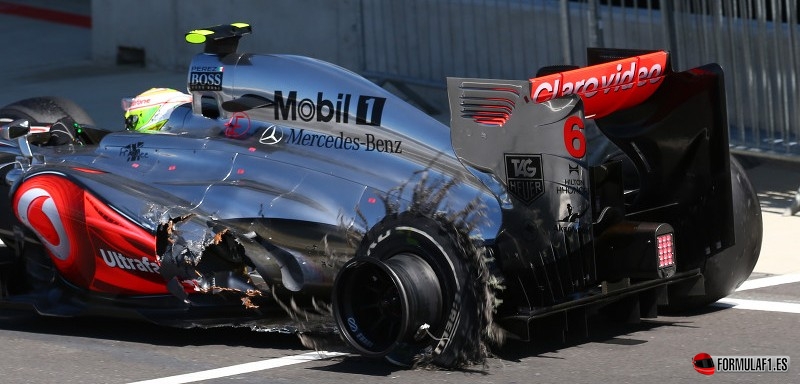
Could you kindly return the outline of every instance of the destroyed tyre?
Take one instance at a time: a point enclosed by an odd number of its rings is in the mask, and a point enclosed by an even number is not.
[[[452,367],[474,359],[479,352],[480,320],[474,288],[470,285],[477,280],[473,269],[466,259],[456,235],[434,220],[418,216],[401,216],[378,225],[366,235],[360,252],[339,271],[334,285],[333,296],[334,316],[345,340],[363,355],[370,357],[384,358],[395,364],[406,366],[427,362],[446,367]]]
[[[675,286],[670,286],[669,303],[665,308],[669,311],[679,311],[695,309],[712,303],[730,294],[749,277],[758,259],[762,243],[763,225],[760,206],[756,192],[739,162],[731,155],[730,162],[735,239],[735,244],[719,253],[708,258],[703,269],[704,294],[696,295],[686,291],[685,287]]]

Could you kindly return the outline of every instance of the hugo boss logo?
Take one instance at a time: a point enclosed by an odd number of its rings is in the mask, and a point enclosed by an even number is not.
[[[206,66],[192,66],[189,73],[188,86],[190,91],[220,91],[222,88],[222,84],[224,67]]]

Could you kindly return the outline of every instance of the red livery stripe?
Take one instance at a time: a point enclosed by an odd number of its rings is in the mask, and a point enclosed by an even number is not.
[[[91,17],[79,14],[26,5],[0,1],[0,14],[14,15],[41,20],[53,22],[85,28],[91,28],[92,24]]]

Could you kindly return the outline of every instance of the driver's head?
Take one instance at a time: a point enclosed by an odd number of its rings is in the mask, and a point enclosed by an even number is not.
[[[125,125],[126,129],[150,133],[159,131],[167,121],[172,111],[179,106],[192,101],[192,96],[173,89],[165,88],[152,88],[144,92],[133,98],[127,98],[122,100],[122,106],[125,111]]]

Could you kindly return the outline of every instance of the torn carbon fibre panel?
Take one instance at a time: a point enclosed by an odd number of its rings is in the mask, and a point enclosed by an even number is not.
[[[168,281],[169,291],[179,298],[189,302],[191,292],[218,294],[224,292],[242,295],[242,302],[245,307],[255,306],[250,298],[259,296],[268,288],[255,270],[254,266],[245,255],[245,249],[228,228],[195,214],[189,214],[167,219],[157,228],[157,247],[162,276]]]

